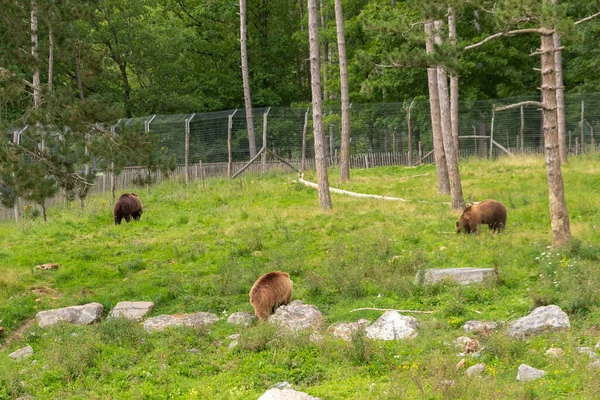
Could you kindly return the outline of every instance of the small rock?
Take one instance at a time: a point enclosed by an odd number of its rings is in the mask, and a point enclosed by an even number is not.
[[[473,332],[488,335],[490,334],[498,328],[498,324],[493,321],[487,321],[471,320],[466,322],[463,326],[463,330],[467,333]]]
[[[595,346],[596,351],[597,350],[600,350],[600,340]]]
[[[199,351],[200,350],[196,348],[192,348],[187,351],[193,353],[198,353]]]
[[[588,355],[589,358],[595,360],[600,360],[600,357],[592,348],[588,347],[579,347],[575,350],[577,350],[579,354]]]
[[[25,347],[20,349],[14,352],[9,354],[9,357],[15,360],[21,359],[24,358],[31,356],[34,352],[31,346],[27,346]]]
[[[57,269],[59,268],[59,264],[57,263],[45,263],[47,264],[38,265],[34,267],[35,269],[42,270],[46,270]]]
[[[151,311],[154,306],[154,302],[140,301],[133,302],[127,301],[123,302],[120,302],[115,306],[110,315],[110,317],[119,318],[124,318],[137,321],[141,321],[145,315]]]
[[[233,334],[228,337],[231,341],[231,342],[228,347],[229,350],[231,350],[237,346],[238,346],[240,334]]]
[[[587,367],[589,369],[600,369],[600,361],[593,361],[589,363]]]
[[[549,305],[536,308],[527,316],[518,319],[509,325],[507,332],[508,335],[516,338],[523,338],[549,331],[555,331],[566,330],[570,328],[570,322],[568,316],[557,305]]]
[[[445,379],[440,382],[440,386],[447,389],[455,386],[456,385],[456,381],[454,380]]]
[[[39,326],[43,328],[64,322],[80,325],[88,325],[97,322],[102,318],[103,312],[103,306],[98,303],[89,303],[89,304],[78,306],[73,306],[59,309],[37,312],[36,318]]]
[[[370,321],[366,319],[361,319],[357,321],[352,323],[341,323],[333,325],[329,329],[332,335],[337,336],[347,341],[351,340],[353,334],[358,331],[363,330],[370,324]]]
[[[543,377],[546,373],[545,371],[537,369],[525,364],[521,364],[518,368],[518,373],[516,378],[518,381],[525,382],[532,381]]]
[[[396,340],[400,339],[413,338],[417,336],[417,330],[419,326],[419,322],[416,318],[409,316],[403,316],[396,311],[386,311],[383,315],[372,324],[365,329],[367,337],[378,340]]]
[[[199,328],[203,326],[212,324],[218,321],[219,319],[214,313],[199,312],[192,314],[168,315],[163,315],[147,319],[143,325],[145,330],[149,332],[155,331],[159,331],[171,326],[185,326],[195,328]]]
[[[232,314],[227,318],[227,322],[231,324],[245,326],[245,327],[250,326],[257,320],[256,316],[253,315],[249,313],[243,312],[237,312]]]
[[[307,305],[298,300],[296,300],[287,305],[280,306],[273,315],[268,318],[269,321],[283,327],[293,330],[307,329],[312,328],[312,329],[317,328],[322,324],[323,318],[323,314],[314,305]]]
[[[487,366],[483,363],[479,363],[468,368],[464,373],[467,376],[476,376],[480,375],[485,371],[486,367]]]
[[[299,392],[291,389],[283,389],[272,388],[263,394],[258,400],[320,400],[319,398],[311,396],[303,392]]]
[[[560,358],[562,357],[564,352],[563,351],[561,348],[549,348],[545,353],[545,355],[555,358]]]

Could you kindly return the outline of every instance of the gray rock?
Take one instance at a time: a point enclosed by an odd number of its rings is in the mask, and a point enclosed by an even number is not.
[[[237,346],[238,347],[240,334],[233,334],[228,337],[231,341],[228,347],[229,350],[231,350]]]
[[[600,340],[595,346],[596,351],[597,350],[600,350]]]
[[[577,350],[579,354],[588,355],[589,358],[593,360],[600,360],[600,356],[590,347],[579,347],[575,350]]]
[[[555,331],[566,330],[570,328],[570,322],[568,316],[556,305],[540,307],[535,309],[527,316],[520,318],[509,325],[506,333],[511,337],[522,338],[542,333],[548,331]]]
[[[486,365],[483,363],[479,363],[468,368],[464,373],[464,375],[469,376],[478,376],[482,374],[486,369]]]
[[[591,370],[592,369],[600,369],[600,361],[593,361],[588,364],[587,368]]]
[[[358,331],[363,330],[370,324],[370,321],[366,319],[361,319],[357,321],[352,323],[341,323],[333,325],[329,329],[332,335],[342,338],[347,341],[350,341],[353,334]]]
[[[561,348],[549,348],[545,353],[545,355],[555,358],[562,358],[564,352],[563,351]]]
[[[112,311],[109,316],[111,317],[124,318],[137,321],[141,321],[145,315],[151,311],[154,305],[153,302],[140,301],[134,302],[127,301],[123,302],[119,302]]]
[[[263,394],[258,400],[320,400],[319,398],[311,396],[303,392],[299,392],[291,389],[284,389],[272,388]]]
[[[192,314],[168,315],[162,315],[152,318],[146,320],[143,325],[144,329],[149,332],[162,330],[167,327],[176,326],[185,326],[195,328],[199,328],[203,326],[212,324],[218,321],[219,319],[214,313],[199,312]]]
[[[36,316],[37,323],[42,328],[65,322],[68,323],[80,325],[88,325],[97,322],[102,318],[103,312],[103,306],[98,303],[89,303],[89,304],[78,306],[74,306],[58,309],[43,311],[39,312]]]
[[[31,346],[27,346],[25,347],[20,349],[14,352],[9,354],[9,357],[15,360],[21,359],[24,358],[31,356],[34,352]]]
[[[323,323],[323,315],[315,306],[303,304],[300,300],[296,300],[287,305],[280,306],[273,315],[268,318],[269,321],[278,325],[292,330],[296,330],[313,328],[317,328]]]
[[[466,322],[463,326],[463,330],[467,333],[475,332],[478,333],[489,333],[494,331],[498,328],[498,324],[493,321],[487,321],[471,320]]]
[[[543,377],[546,373],[545,371],[537,369],[525,364],[521,364],[518,368],[518,373],[516,378],[518,381],[525,382],[532,381]]]
[[[232,314],[227,318],[227,322],[231,324],[237,325],[246,326],[246,327],[251,325],[257,320],[256,316],[252,315],[252,314],[244,312],[237,312]]]
[[[378,340],[395,340],[400,339],[413,338],[417,336],[417,330],[419,326],[419,322],[414,317],[401,315],[396,311],[386,311],[382,316],[371,325],[365,329],[367,337]]]
[[[470,267],[466,268],[431,269],[430,269],[417,273],[415,280],[416,285],[420,283],[425,285],[432,284],[448,280],[464,285],[484,282],[487,278],[496,276],[496,271],[492,268],[475,268]]]

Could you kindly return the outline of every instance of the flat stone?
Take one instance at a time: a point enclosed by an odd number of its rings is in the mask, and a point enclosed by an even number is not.
[[[218,321],[219,319],[214,313],[199,312],[192,314],[162,315],[147,319],[143,325],[144,329],[149,332],[162,330],[167,327],[176,326],[183,326],[197,328],[212,324]]]
[[[486,369],[486,365],[483,363],[479,363],[468,368],[464,373],[464,375],[469,376],[478,376],[482,374]]]
[[[426,285],[435,284],[447,280],[455,282],[462,285],[466,285],[476,283],[483,283],[487,278],[496,276],[496,271],[492,268],[475,268],[469,267],[466,268],[429,269],[421,272],[418,272],[415,278],[415,283],[418,284],[420,283]]]
[[[589,358],[593,360],[600,360],[600,356],[595,352],[595,350],[590,347],[579,347],[575,350],[577,350],[579,354],[588,355]]]
[[[253,315],[249,313],[243,312],[237,312],[232,314],[227,318],[227,322],[231,324],[245,326],[250,326],[257,320],[256,316]]]
[[[371,325],[365,329],[367,337],[377,340],[394,340],[412,338],[417,336],[417,330],[419,326],[417,319],[411,316],[403,316],[396,311],[386,311],[382,316]]]
[[[510,324],[507,329],[507,334],[512,337],[522,338],[550,331],[558,331],[570,329],[570,324],[568,316],[557,305],[550,305],[536,308],[527,316],[518,319]]]
[[[89,303],[89,304],[78,306],[74,306],[58,309],[43,311],[39,312],[36,316],[37,323],[42,328],[65,322],[68,323],[80,325],[88,325],[99,321],[103,315],[103,306],[98,303]]]
[[[25,347],[20,349],[16,351],[9,354],[9,357],[15,360],[21,359],[24,358],[31,356],[34,352],[31,346],[27,346]]]
[[[145,315],[151,311],[154,305],[154,302],[140,301],[134,302],[126,301],[124,302],[119,302],[110,313],[110,317],[130,319],[130,320],[141,321]]]
[[[518,381],[525,382],[536,380],[544,376],[546,373],[545,371],[537,369],[525,364],[521,364],[518,368],[518,373],[516,378]]]
[[[311,396],[306,393],[297,391],[290,389],[284,389],[272,388],[263,394],[258,400],[320,400],[320,398],[315,397]]]
[[[490,333],[494,331],[498,328],[498,324],[493,321],[487,321],[471,320],[466,322],[463,326],[463,330],[467,333],[475,332],[476,333],[481,333],[485,334]]]
[[[370,321],[366,319],[361,319],[357,321],[350,323],[341,323],[333,325],[329,328],[332,335],[339,337],[347,341],[350,341],[354,333],[365,329],[370,323]]]
[[[315,306],[302,303],[300,300],[296,300],[287,305],[280,306],[273,315],[268,318],[268,321],[292,330],[311,329],[319,328],[323,321],[323,315]]]

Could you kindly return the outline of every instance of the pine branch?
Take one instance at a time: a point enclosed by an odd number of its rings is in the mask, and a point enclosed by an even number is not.
[[[521,102],[510,105],[498,107],[493,108],[497,111],[501,111],[516,108],[518,108],[522,106],[535,106],[539,108],[546,108],[544,104],[539,102],[533,101],[523,101],[525,102]]]
[[[586,22],[596,18],[600,16],[600,12],[597,13],[592,15],[584,18],[580,20],[575,22],[574,25],[578,25]]]
[[[524,28],[526,29],[521,29],[504,32],[500,32],[490,36],[477,43],[464,47],[464,50],[469,50],[480,46],[486,43],[491,40],[505,36],[512,36],[517,34],[526,33],[534,33],[542,35],[550,35],[554,33],[554,30],[550,29],[540,28]]]

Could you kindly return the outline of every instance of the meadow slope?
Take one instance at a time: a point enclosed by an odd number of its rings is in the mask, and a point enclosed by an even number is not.
[[[0,222],[0,324],[5,330],[0,342],[0,400],[30,395],[37,399],[66,398],[94,399],[119,398],[256,399],[276,382],[289,381],[295,388],[325,399],[467,399],[600,398],[600,373],[587,369],[589,359],[577,353],[577,346],[594,346],[600,339],[600,156],[573,157],[563,168],[566,196],[574,239],[567,249],[552,249],[544,157],[502,158],[494,162],[472,159],[461,161],[460,169],[466,202],[494,198],[506,204],[509,220],[503,234],[455,235],[454,224],[460,213],[449,208],[449,197],[437,195],[435,166],[390,167],[351,171],[351,182],[340,186],[336,170],[331,170],[330,185],[351,191],[406,198],[408,202],[362,199],[332,194],[333,210],[319,210],[316,191],[295,182],[294,175],[247,176],[234,180],[216,179],[187,186],[173,180],[146,190],[136,189],[145,207],[141,220],[115,227],[112,221],[112,200],[106,195],[90,198],[82,212],[76,204],[50,209],[46,226],[31,213],[19,224]],[[430,310],[433,314],[415,315],[422,324],[416,339],[391,343],[375,342],[357,334],[350,343],[327,335],[315,344],[306,333],[284,334],[266,323],[243,329],[225,323],[226,316],[237,311],[253,312],[247,294],[258,276],[275,269],[289,272],[294,282],[293,298],[318,307],[325,314],[326,324],[379,318],[381,311],[349,312],[360,307]],[[118,301],[154,301],[152,316],[203,311],[219,314],[222,320],[205,330],[173,329],[149,335],[136,323],[110,319],[89,327],[63,326],[41,329],[31,322],[38,311],[99,301],[108,313]],[[474,319],[508,322],[529,313],[534,307],[557,304],[571,317],[571,331],[538,336],[528,341],[510,339],[500,332],[478,338],[485,348],[480,359],[466,358],[465,368],[483,361],[489,367],[479,380],[463,376],[464,369],[456,369],[458,350],[449,344],[463,334],[462,323]],[[498,281],[463,287],[448,283],[427,287],[414,284],[415,273],[425,268],[498,267]],[[548,371],[540,381],[520,383],[514,379],[521,362]],[[34,348],[34,356],[20,361],[9,360],[8,353],[29,344]],[[565,357],[552,360],[543,354],[549,347],[562,347]],[[227,336],[241,332],[239,347],[229,351]],[[58,270],[38,271],[33,266],[49,262],[59,263]],[[307,173],[305,179],[316,181],[315,174]]]

